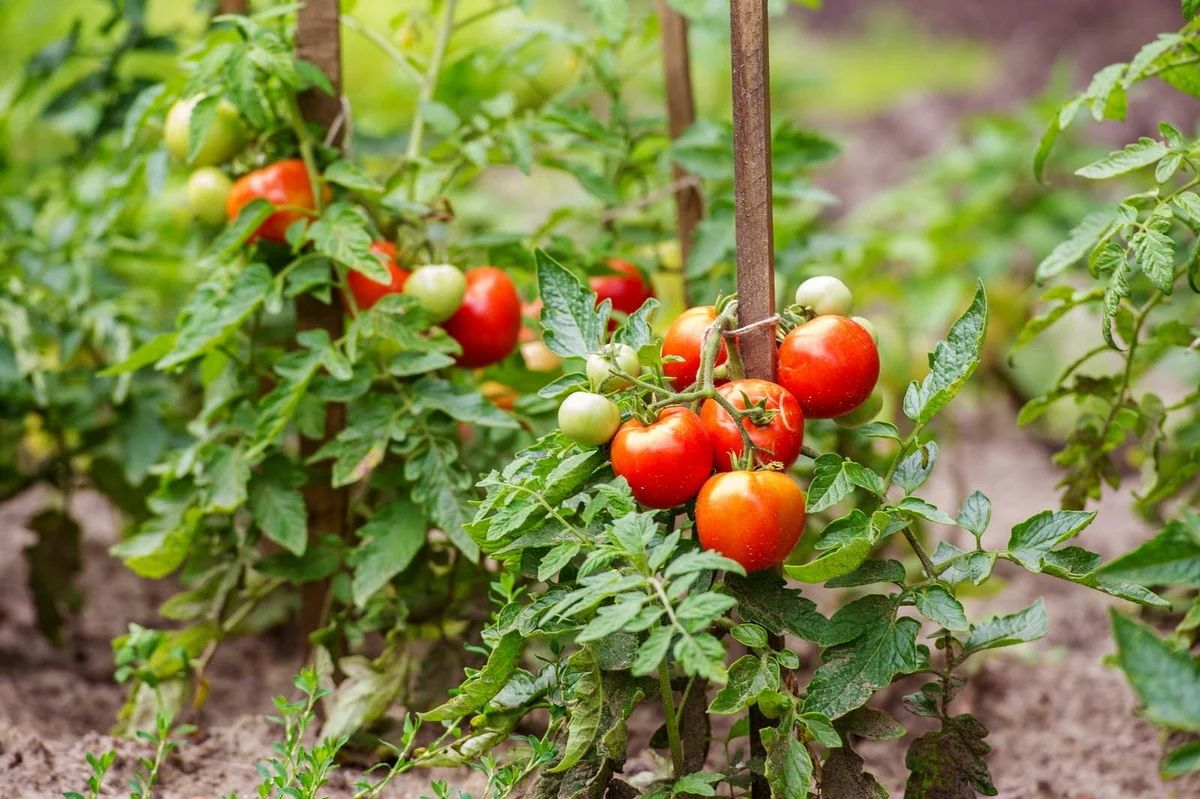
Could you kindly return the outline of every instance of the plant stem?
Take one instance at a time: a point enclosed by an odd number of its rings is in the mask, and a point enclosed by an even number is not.
[[[426,72],[421,82],[419,97],[412,122],[405,157],[406,162],[412,164],[420,155],[425,124],[422,106],[432,100],[435,91],[443,61],[454,26],[454,18],[457,0],[445,0],[445,6],[434,50]],[[408,189],[408,197],[410,201],[415,199],[417,186],[418,171],[414,168],[410,174]]]
[[[669,669],[666,657],[659,663],[659,683],[670,749],[672,757],[673,774],[676,779],[684,775],[684,762],[682,746],[675,709],[673,692],[671,687]]]
[[[923,546],[912,531],[910,527],[905,527],[902,531],[906,539],[916,554],[929,578],[936,580],[938,574],[937,570]]]

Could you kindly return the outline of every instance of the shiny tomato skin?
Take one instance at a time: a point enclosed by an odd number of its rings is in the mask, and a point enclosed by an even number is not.
[[[710,475],[712,466],[711,443],[697,414],[685,407],[670,407],[661,412],[656,420],[647,426],[635,418],[623,423],[610,444],[613,473],[626,479],[635,498],[645,506],[658,509],[672,508],[690,501],[696,495]]]
[[[682,391],[695,382],[701,363],[701,352],[705,331],[716,321],[717,315],[715,306],[699,306],[688,309],[673,321],[663,339],[662,356],[672,355],[681,357],[683,361],[671,361],[663,364],[663,371],[677,391]],[[724,342],[722,341],[715,363],[719,365],[725,361],[727,356]]]
[[[628,315],[638,310],[646,300],[655,296],[652,288],[637,267],[631,263],[620,259],[612,258],[607,260],[606,265],[617,274],[591,276],[588,281],[589,286],[597,295],[597,304],[606,299],[611,300],[613,310]],[[609,320],[609,329],[614,330],[617,326],[617,320]]]
[[[285,159],[244,175],[235,182],[227,197],[226,208],[228,219],[233,221],[244,206],[257,198],[264,198],[279,208],[260,225],[251,240],[259,237],[279,243],[286,243],[286,233],[289,226],[297,220],[313,216],[316,205],[307,169],[302,159]]]
[[[878,351],[869,331],[845,316],[826,315],[816,317],[792,330],[780,345],[778,367],[778,382],[796,397],[806,418],[833,418],[850,412],[867,400],[876,384],[880,369]]]
[[[457,361],[459,366],[470,368],[487,366],[501,361],[515,349],[521,326],[521,302],[514,284],[507,274],[497,267],[484,266],[466,270],[467,287],[459,310],[443,324],[444,329],[459,343],[463,351]]]
[[[739,563],[749,572],[762,571],[783,564],[803,533],[805,522],[805,496],[799,485],[786,474],[775,471],[733,471],[716,474],[705,483],[697,498],[695,512],[697,537],[703,548],[715,551]]]
[[[400,267],[396,259],[397,249],[393,243],[386,241],[374,241],[370,246],[370,252],[377,255],[391,276],[389,283],[379,283],[362,273],[351,269],[347,275],[347,282],[359,310],[367,310],[388,294],[401,292],[411,272]]]
[[[778,461],[785,469],[793,464],[800,454],[804,438],[804,418],[799,403],[792,394],[778,384],[759,379],[743,379],[730,382],[716,389],[735,407],[742,410],[756,405],[765,400],[765,407],[775,412],[774,417],[764,426],[760,426],[747,417],[741,422],[757,447],[755,462],[761,466]],[[714,400],[708,399],[701,408],[700,416],[712,442],[714,468],[719,472],[731,471],[734,467],[731,451],[736,458],[743,453],[744,443],[736,423],[729,413]]]

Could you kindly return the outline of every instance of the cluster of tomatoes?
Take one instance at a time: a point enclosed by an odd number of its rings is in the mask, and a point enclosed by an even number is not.
[[[701,378],[706,336],[722,336],[717,309],[711,306],[690,308],[672,322],[662,341],[662,371],[673,392],[642,380],[638,354],[627,345],[613,344],[587,358],[586,371],[592,390],[566,396],[559,409],[558,423],[565,436],[583,445],[609,445],[613,472],[626,479],[635,498],[647,508],[670,509],[695,501],[696,532],[701,545],[730,557],[751,572],[781,565],[796,545],[805,526],[805,495],[786,471],[802,453],[805,418],[835,419],[843,424],[859,425],[877,416],[882,402],[875,388],[881,366],[873,331],[868,320],[849,316],[853,296],[840,280],[825,275],[806,280],[796,292],[796,307],[802,320],[778,344],[777,383],[760,379],[715,380],[710,392]],[[635,398],[648,392],[656,401],[638,404],[632,417],[622,422],[619,407],[608,395],[632,388]],[[727,362],[724,340],[711,354],[714,368]]]
[[[487,366],[501,361],[515,349],[521,330],[522,306],[515,285],[504,271],[488,265],[462,271],[450,264],[423,264],[410,271],[400,265],[395,244],[379,239],[369,248],[389,273],[385,283],[353,270],[347,273],[347,307],[366,311],[388,294],[404,293],[415,297],[435,323],[440,324],[462,346],[458,365],[471,368]],[[318,207],[312,178],[303,159],[282,159],[232,180],[218,165],[229,161],[246,145],[246,130],[235,107],[223,98],[217,105],[213,120],[189,160],[191,116],[199,97],[178,101],[168,112],[164,132],[166,147],[173,156],[195,168],[187,181],[186,196],[193,213],[202,221],[212,224],[235,220],[242,209],[255,199],[266,199],[277,209],[261,223],[250,239],[286,244],[288,228],[297,221],[315,217]],[[331,199],[326,186],[324,201]]]

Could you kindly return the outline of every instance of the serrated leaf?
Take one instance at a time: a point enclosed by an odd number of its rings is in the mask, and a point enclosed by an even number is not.
[[[1073,511],[1042,511],[1013,527],[1011,532],[1007,550],[1009,555],[1028,570],[1036,572],[1041,569],[1042,558],[1056,546],[1073,537],[1092,522],[1095,517],[1095,512]]]
[[[645,676],[655,671],[666,655],[673,639],[674,627],[655,627],[644,642],[640,645],[637,655],[631,668],[631,673],[635,676]]]
[[[1048,624],[1044,600],[1039,597],[1033,604],[1023,610],[1008,615],[999,615],[979,624],[971,625],[969,633],[963,641],[964,654],[971,654],[988,649],[1009,646],[1039,639],[1045,635]]]
[[[160,359],[173,349],[177,336],[176,332],[164,332],[141,345],[125,360],[100,372],[98,376],[109,377],[136,371],[152,364]]]
[[[604,698],[603,682],[599,668],[590,649],[584,648],[571,657],[569,664],[572,669],[580,671],[580,675],[573,688],[567,742],[561,759],[549,772],[560,773],[569,769],[581,760],[592,748],[600,727]]]
[[[957,524],[964,529],[968,530],[977,540],[981,538],[990,523],[992,508],[990,499],[977,490],[971,493],[964,502],[957,517]]]
[[[827,453],[817,458],[807,497],[807,513],[814,513],[822,511],[840,502],[857,486],[876,494],[882,494],[885,487],[882,479],[875,472],[853,461],[831,453]]]
[[[743,621],[759,624],[772,633],[779,634],[786,630],[808,641],[821,642],[827,640],[829,620],[820,614],[812,601],[802,596],[799,590],[788,588],[780,575],[770,572],[760,572],[747,576],[727,575],[724,588],[738,601],[738,612]]]
[[[906,392],[903,402],[904,413],[919,425],[924,425],[943,407],[953,399],[978,366],[981,358],[988,317],[986,295],[981,281],[971,304],[951,328],[945,341],[939,342],[930,358],[931,372],[919,385],[914,381]]]
[[[762,731],[762,739],[766,754],[764,768],[773,799],[807,799],[812,781],[813,766],[807,748],[792,733],[789,723],[784,730],[769,728]]]
[[[1082,259],[1102,238],[1114,221],[1116,214],[1113,209],[1095,211],[1086,215],[1070,232],[1067,239],[1056,246],[1038,265],[1035,272],[1035,280],[1040,283],[1062,272]]]
[[[889,684],[897,675],[912,673],[921,668],[922,658],[916,647],[916,637],[920,630],[920,623],[910,617],[897,618],[893,613],[881,623],[874,623],[851,641],[826,649],[822,654],[823,664],[812,675],[804,705],[804,712],[821,712],[830,719],[836,719],[863,704],[880,688]]]
[[[334,202],[308,227],[305,240],[311,241],[318,253],[347,266],[374,281],[385,285],[391,282],[391,275],[380,257],[369,250],[372,240],[364,213],[355,206],[345,202]]]
[[[324,171],[323,176],[326,182],[335,184],[354,190],[370,193],[382,193],[385,188],[354,163],[344,160],[338,160],[329,165]]]
[[[1166,145],[1159,141],[1146,137],[1141,137],[1138,141],[1127,145],[1122,150],[1114,151],[1075,171],[1078,176],[1091,179],[1105,179],[1128,173],[1156,162],[1168,152]]]
[[[940,730],[924,734],[912,742],[904,761],[910,772],[904,795],[906,799],[976,799],[976,793],[994,797],[998,792],[992,782],[985,758],[991,747],[983,740],[989,733],[982,723],[967,713],[951,718],[944,718]]]
[[[1138,265],[1153,285],[1166,295],[1172,292],[1174,280],[1174,243],[1169,236],[1150,227],[1146,227],[1137,231],[1132,238],[1131,247]]]
[[[917,610],[924,616],[940,626],[951,631],[967,630],[969,625],[962,604],[944,587],[937,584],[920,588],[912,594]]]
[[[408,499],[396,499],[375,514],[371,520],[358,529],[357,535],[365,541],[357,555],[352,584],[352,593],[356,607],[364,607],[369,599],[409,565],[425,543],[426,521],[419,509]]]
[[[1200,534],[1190,531],[1183,520],[1172,520],[1162,531],[1133,550],[1111,561],[1098,569],[1100,573],[1116,579],[1143,585],[1175,585],[1193,587],[1200,587]]]
[[[535,254],[539,293],[544,303],[541,315],[545,342],[552,351],[565,357],[583,357],[598,350],[603,340],[606,316],[596,309],[596,296],[574,275],[539,249]]]
[[[454,721],[475,712],[489,702],[504,686],[515,671],[524,643],[523,637],[518,632],[511,632],[501,637],[491,652],[484,667],[463,684],[456,695],[441,705],[420,715],[424,721]],[[598,685],[596,695],[600,694]]]
[[[780,682],[780,671],[778,663],[773,657],[767,656],[744,655],[730,666],[726,683],[717,694],[709,706],[708,712],[720,715],[729,715],[740,712],[755,702],[762,692],[778,690]]]
[[[1142,714],[1153,723],[1172,729],[1194,732],[1200,732],[1200,662],[1187,653],[1171,649],[1153,631],[1114,611],[1112,615],[1114,637],[1117,645],[1117,661],[1143,704]]]
[[[204,354],[218,345],[260,307],[268,295],[274,283],[270,270],[264,264],[253,264],[238,272],[226,286],[225,281],[213,280],[202,284],[188,301],[172,349],[157,364],[158,368],[165,369]]]
[[[269,538],[297,556],[303,555],[307,544],[307,514],[302,493],[292,485],[264,479],[254,481],[251,488],[249,507],[254,521]]]
[[[957,525],[956,520],[926,500],[912,496],[902,498],[895,506],[898,510],[939,524],[950,525]]]

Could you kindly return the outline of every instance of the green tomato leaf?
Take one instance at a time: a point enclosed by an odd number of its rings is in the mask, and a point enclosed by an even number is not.
[[[921,736],[912,742],[904,761],[910,772],[904,795],[908,799],[975,799],[978,794],[993,796],[997,794],[985,758],[991,748],[984,740],[988,733],[983,724],[969,714],[943,719],[941,729]]]
[[[882,478],[872,470],[853,461],[832,453],[828,453],[818,457],[815,464],[807,498],[807,513],[814,513],[822,511],[840,502],[857,486],[865,489],[876,495],[882,494],[885,487]]]
[[[921,383],[912,382],[903,399],[903,408],[906,415],[919,425],[925,425],[948,403],[955,397],[965,382],[973,374],[981,359],[988,315],[986,296],[981,281],[970,306],[951,328],[945,341],[939,342],[930,357],[931,371]]]
[[[1114,611],[1112,615],[1114,637],[1117,645],[1117,661],[1143,704],[1142,714],[1153,723],[1171,729],[1200,733],[1200,661],[1191,657],[1188,653],[1171,648],[1150,629]]]
[[[1154,163],[1167,154],[1168,149],[1164,143],[1147,137],[1141,137],[1138,141],[1127,145],[1122,150],[1114,151],[1075,171],[1078,176],[1091,179],[1105,179],[1128,173]]]
[[[897,675],[913,673],[921,668],[924,660],[916,645],[916,638],[920,630],[920,623],[913,618],[897,618],[894,613],[873,624],[852,640],[827,649],[822,653],[823,664],[812,675],[803,708],[805,712],[819,712],[831,719],[836,719],[863,704],[878,690],[892,681]]]
[[[1190,517],[1191,525],[1182,520],[1173,520],[1154,537],[1131,551],[1111,561],[1098,569],[1099,573],[1115,579],[1143,585],[1175,585],[1200,588],[1200,517],[1194,515]]]
[[[778,661],[768,655],[758,656],[748,654],[741,657],[730,666],[726,683],[717,694],[708,708],[708,712],[720,715],[729,715],[741,712],[755,702],[762,692],[778,690],[780,683],[780,671]]]
[[[583,357],[598,350],[603,341],[608,312],[606,308],[596,309],[596,294],[590,291],[579,279],[542,250],[538,250],[535,254],[539,293],[544,303],[541,318],[545,342],[552,351],[565,357]]]
[[[354,559],[354,573],[351,587],[355,605],[360,608],[364,607],[369,599],[409,565],[426,542],[426,520],[418,508],[408,499],[397,499],[387,505],[357,531],[357,535],[364,541]]]
[[[1076,535],[1094,520],[1096,513],[1080,511],[1042,511],[1012,528],[1007,553],[1011,558],[1032,572],[1040,572],[1043,559],[1053,548]]]
[[[962,604],[944,587],[936,584],[919,589],[912,594],[917,610],[924,616],[940,626],[951,631],[965,631],[969,626]]]
[[[498,694],[515,671],[524,645],[524,639],[518,632],[510,632],[503,636],[495,645],[484,667],[465,682],[451,699],[439,706],[419,715],[423,721],[455,721],[479,710]],[[600,692],[598,683],[595,692],[599,702]],[[578,655],[571,661],[576,661]]]
[[[971,625],[968,635],[963,641],[964,654],[973,654],[987,649],[1010,646],[1039,639],[1045,635],[1048,623],[1044,600],[1039,598],[1026,609],[1008,615],[999,615],[979,624]]]

